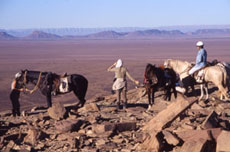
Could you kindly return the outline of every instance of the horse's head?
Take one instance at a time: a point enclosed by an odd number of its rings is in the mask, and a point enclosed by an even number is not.
[[[147,64],[145,71],[145,83],[147,83],[156,84],[158,81],[156,73],[156,66],[151,64]]]
[[[28,83],[25,78],[26,78],[26,74],[27,70],[21,70],[21,71],[15,74],[15,79],[17,80],[18,84],[22,86],[22,87],[26,85],[26,83]]]

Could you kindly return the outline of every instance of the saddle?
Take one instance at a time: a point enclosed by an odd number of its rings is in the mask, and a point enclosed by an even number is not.
[[[195,72],[193,76],[195,78],[196,82],[201,83],[205,82],[204,81],[204,73],[205,75],[204,70],[205,68],[210,66],[211,65],[206,65],[206,66]]]
[[[52,94],[55,95],[62,93],[66,93],[70,91],[70,89],[69,84],[71,80],[70,81],[70,77],[71,76],[67,75],[67,73],[65,73],[61,75],[57,78],[53,80],[54,88],[54,92],[53,90]]]

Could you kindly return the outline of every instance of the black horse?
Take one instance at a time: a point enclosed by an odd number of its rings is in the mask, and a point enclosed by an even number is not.
[[[59,94],[61,93],[58,89],[60,83],[60,79],[62,76],[56,74],[51,72],[44,72],[36,71],[22,70],[20,73],[21,75],[19,79],[19,83],[25,88],[26,88],[26,84],[31,83],[35,85],[34,89],[30,91],[31,93],[38,89],[42,92],[42,94],[46,96],[47,100],[47,106],[50,107],[52,106],[52,93]],[[83,107],[85,103],[86,102],[85,97],[87,91],[88,85],[88,81],[84,76],[76,74],[72,74],[65,77],[68,77],[68,91],[64,93],[68,93],[72,91],[73,91],[80,101],[77,105],[79,107]]]
[[[171,69],[160,67],[156,67],[156,66],[151,64],[147,64],[145,71],[145,75],[144,82],[146,90],[146,91],[148,94],[149,108],[151,108],[151,107],[154,102],[154,95],[156,91],[164,89],[163,90],[165,91],[165,95],[164,99],[170,101],[171,99],[171,89],[173,89],[173,91],[175,98],[177,97],[176,86],[177,77],[175,72]]]

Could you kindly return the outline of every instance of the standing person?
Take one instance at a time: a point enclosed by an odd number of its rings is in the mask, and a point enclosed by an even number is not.
[[[204,48],[204,43],[202,41],[198,41],[196,44],[198,52],[197,55],[196,59],[196,63],[194,67],[189,71],[189,75],[193,75],[194,73],[207,65],[207,53],[205,49]]]
[[[126,97],[127,89],[127,83],[126,76],[128,76],[128,78],[136,84],[138,85],[139,83],[139,81],[138,81],[131,77],[131,76],[128,72],[128,71],[123,65],[123,63],[121,59],[118,59],[114,64],[107,69],[107,71],[111,72],[115,72],[115,80],[113,84],[112,89],[116,91],[117,99],[117,106],[118,110],[120,108],[120,104],[121,94],[122,92],[123,102],[123,108],[126,108],[127,106],[127,95]]]
[[[20,116],[20,104],[19,102],[20,92],[24,91],[24,89],[20,87],[20,86],[18,82],[19,78],[20,80],[21,75],[22,74],[18,73],[15,75],[15,79],[12,81],[11,88],[10,99],[12,104],[13,110],[12,108],[12,113],[15,118],[16,114],[18,116]]]

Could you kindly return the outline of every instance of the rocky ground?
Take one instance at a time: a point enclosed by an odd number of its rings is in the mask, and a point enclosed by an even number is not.
[[[57,102],[53,104],[53,108],[46,109],[42,107],[35,107],[29,111],[23,111],[21,117],[12,117],[9,112],[2,112],[0,119],[0,151],[38,151],[63,152],[80,151],[84,152],[97,151],[120,151],[124,152],[139,151],[178,151],[185,152],[192,151],[196,152],[217,151],[230,151],[230,131],[230,103],[221,101],[217,99],[213,92],[208,101],[198,101],[196,97],[184,97],[180,94],[176,100],[173,96],[172,101],[164,101],[162,96],[164,92],[157,92],[155,103],[151,110],[147,111],[147,96],[143,96],[144,92],[143,88],[129,90],[128,94],[129,104],[127,109],[116,110],[115,101],[115,96],[113,95],[102,97],[101,96],[88,100],[84,107],[76,110],[72,104],[64,105]]]

